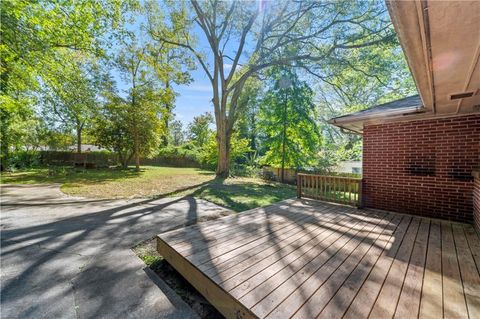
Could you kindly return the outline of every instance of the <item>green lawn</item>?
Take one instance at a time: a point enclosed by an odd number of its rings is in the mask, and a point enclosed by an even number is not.
[[[257,178],[241,178],[215,179],[214,172],[191,168],[180,168],[143,166],[140,172],[136,172],[132,169],[127,170],[111,169],[77,170],[70,168],[59,168],[51,170],[45,168],[11,173],[2,173],[0,183],[5,184],[31,184],[62,183],[61,190],[68,195],[79,196],[91,198],[130,198],[168,196],[192,196],[208,200],[239,212],[248,209],[266,205],[295,196],[295,190],[293,186],[276,183],[267,182]]]
[[[254,178],[236,177],[238,178],[220,179],[215,179],[201,186],[181,192],[176,193],[179,195],[186,195],[204,199],[229,208],[238,212],[258,207],[263,206],[296,196],[295,186],[272,182],[268,182],[258,178]]]

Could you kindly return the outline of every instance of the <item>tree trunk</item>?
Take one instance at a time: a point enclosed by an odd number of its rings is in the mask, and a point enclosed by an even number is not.
[[[140,171],[140,156],[138,150],[136,150],[135,153],[135,163],[136,171]]]
[[[172,115],[172,111],[174,106],[172,102],[173,101],[169,101],[165,104],[167,113],[164,118],[165,128],[165,133],[166,134],[161,137],[162,142],[161,145],[165,147],[168,146],[169,142],[169,124],[170,118]],[[165,86],[167,92],[168,91],[170,90],[170,82],[168,79]]]
[[[81,154],[82,137],[82,128],[78,126],[77,127],[77,153]]]
[[[135,136],[134,143],[134,153],[135,167],[136,171],[140,171],[140,157],[139,146],[138,137]]]
[[[128,168],[128,164],[131,158],[132,157],[128,155],[128,152],[125,152],[125,154],[120,150],[117,152],[121,167],[124,169],[126,169]]]
[[[287,93],[285,92],[284,106],[283,123],[282,142],[282,153],[281,172],[281,182],[284,183],[284,173],[285,165],[286,145],[286,138],[287,118]]]
[[[229,176],[230,143],[230,139],[231,135],[223,126],[217,128],[217,135],[218,157],[218,162],[216,172],[217,177],[226,178]]]

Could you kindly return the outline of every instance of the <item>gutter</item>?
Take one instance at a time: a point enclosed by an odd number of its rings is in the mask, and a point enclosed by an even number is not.
[[[333,118],[327,121],[330,124],[336,125],[337,124],[357,122],[359,121],[371,119],[387,117],[400,115],[402,116],[426,112],[426,109],[422,106],[418,106],[414,108],[410,107],[399,108],[394,110],[379,112],[376,114],[370,114],[362,115],[364,114],[353,115],[355,114],[349,115],[345,115],[347,116]]]

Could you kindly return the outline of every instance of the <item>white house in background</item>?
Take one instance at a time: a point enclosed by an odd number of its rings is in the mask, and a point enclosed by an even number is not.
[[[82,144],[81,147],[81,151],[84,152],[104,151],[108,151],[109,150],[92,144]],[[75,152],[77,151],[77,147],[76,145],[72,145],[65,148],[59,149],[52,149],[48,146],[41,146],[40,145],[39,150],[46,151],[68,151]]]
[[[362,161],[341,161],[335,168],[335,172],[340,173],[348,173],[361,174],[362,172]]]

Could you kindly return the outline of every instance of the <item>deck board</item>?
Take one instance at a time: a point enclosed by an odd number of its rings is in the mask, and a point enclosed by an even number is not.
[[[372,250],[367,254],[364,257],[347,279],[338,290],[328,303],[324,309],[320,312],[319,317],[326,318],[341,318],[347,310],[363,285],[368,276],[372,273],[374,266],[378,263],[380,258],[385,256],[387,250],[391,247],[395,240],[395,237],[403,237],[410,220],[408,216],[403,216],[399,224],[392,233],[385,237],[385,239],[378,245],[374,246]],[[355,317],[359,317],[357,314]]]
[[[210,275],[215,280],[218,276],[223,281],[250,267],[254,266],[260,261],[266,258],[282,249],[294,244],[298,241],[307,236],[318,236],[328,230],[324,227],[336,223],[341,223],[348,217],[337,214],[332,216],[327,220],[322,220],[322,228],[315,225],[309,225],[305,227],[298,225],[288,233],[276,233],[273,239],[270,237],[259,243],[253,243],[252,248],[248,245],[244,246],[239,249],[220,256],[212,262],[214,266],[210,265],[204,272]],[[204,265],[200,265],[200,269],[204,269]]]
[[[467,318],[468,316],[463,288],[455,245],[453,237],[452,226],[450,223],[442,222],[441,226],[442,228],[442,265],[443,287],[444,318]]]
[[[368,209],[361,210],[351,207],[317,201],[292,199],[266,207],[161,234],[157,238],[157,250],[227,318],[416,318],[478,318],[480,311],[479,237],[470,225],[459,224]]]
[[[443,314],[443,296],[442,273],[441,233],[441,227],[439,221],[432,221],[430,229],[429,238],[426,261],[424,272],[423,286],[420,309],[419,318],[431,319],[442,318]]]

